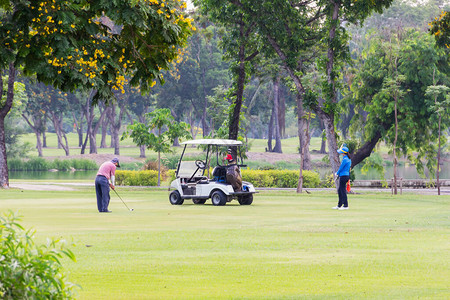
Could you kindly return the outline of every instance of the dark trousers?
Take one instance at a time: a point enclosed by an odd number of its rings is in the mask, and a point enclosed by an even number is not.
[[[349,176],[341,176],[339,180],[339,184],[338,193],[339,198],[338,207],[345,206],[343,207],[348,207],[347,193],[346,186],[347,183],[349,179]]]
[[[100,176],[96,176],[95,183],[98,211],[100,212],[104,212],[108,211],[108,208],[110,200],[110,188],[108,180],[105,176],[98,175]]]

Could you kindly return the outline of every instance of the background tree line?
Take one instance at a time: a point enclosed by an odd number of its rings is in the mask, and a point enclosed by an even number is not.
[[[313,1],[315,5],[292,1],[237,1],[199,0],[194,2],[199,9],[191,13],[197,29],[190,38],[175,67],[163,74],[164,85],[156,84],[147,96],[142,96],[139,88],[126,86],[123,93],[116,93],[118,101],[108,106],[101,104],[93,108],[93,95],[87,91],[64,93],[29,79],[23,79],[26,97],[14,118],[22,117],[36,135],[37,145],[45,146],[45,132],[50,129],[58,135],[58,145],[70,153],[64,135],[74,130],[78,133],[81,152],[97,153],[96,134],[102,132],[100,147],[111,146],[118,155],[120,128],[137,120],[143,122],[143,114],[158,108],[169,108],[175,120],[190,123],[191,135],[252,138],[264,138],[268,140],[267,151],[282,152],[280,140],[287,136],[286,129],[298,128],[295,133],[299,138],[302,161],[301,169],[311,169],[309,142],[311,136],[323,136],[321,152],[328,150],[333,171],[339,166],[335,150],[345,139],[353,151],[353,165],[371,162],[365,159],[373,153],[379,141],[385,141],[394,151],[410,158],[421,168],[424,161],[432,169],[438,150],[446,144],[442,139],[448,129],[448,106],[443,105],[448,94],[444,89],[432,95],[426,90],[433,86],[449,86],[448,47],[436,47],[435,37],[429,34],[430,22],[450,7],[442,1],[417,2],[413,1],[379,1],[375,3],[344,1]],[[106,134],[111,135],[111,145],[106,145]],[[143,147],[140,156],[146,156]],[[441,130],[435,128],[439,122]]]

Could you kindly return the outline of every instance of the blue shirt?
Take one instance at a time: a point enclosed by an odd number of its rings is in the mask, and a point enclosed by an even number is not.
[[[350,174],[351,163],[351,159],[346,155],[345,154],[342,160],[341,164],[338,171],[337,170],[337,175],[340,176],[349,176]]]

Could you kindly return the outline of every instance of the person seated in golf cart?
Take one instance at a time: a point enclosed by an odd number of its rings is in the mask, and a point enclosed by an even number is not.
[[[230,183],[232,186],[235,192],[242,191],[242,178],[240,172],[240,170],[231,154],[231,149],[228,149],[228,153],[226,157],[227,162],[228,160],[228,164],[226,167],[226,182]]]
[[[228,149],[228,154],[222,159],[227,162],[227,165],[222,166],[220,165],[216,166],[213,171],[213,175],[214,181],[218,182],[227,183],[231,184],[235,192],[242,190],[242,178],[240,172],[240,170],[231,154],[231,149]]]

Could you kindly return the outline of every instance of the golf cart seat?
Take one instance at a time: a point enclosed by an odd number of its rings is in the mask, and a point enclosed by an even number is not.
[[[216,166],[213,171],[213,181],[226,183],[226,167],[224,166]]]

